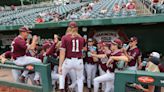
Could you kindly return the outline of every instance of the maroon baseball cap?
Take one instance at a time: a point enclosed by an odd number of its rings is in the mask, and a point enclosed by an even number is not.
[[[70,22],[68,26],[72,28],[74,28],[78,27],[77,23],[73,21],[71,22]]]
[[[130,43],[132,41],[138,41],[138,38],[136,37],[131,37],[130,39]]]
[[[29,30],[29,28],[25,26],[22,27],[20,27],[19,30],[21,32],[27,32],[31,33],[33,31]]]
[[[112,41],[110,42],[113,44],[120,46],[122,46],[123,42],[119,39],[117,38]]]

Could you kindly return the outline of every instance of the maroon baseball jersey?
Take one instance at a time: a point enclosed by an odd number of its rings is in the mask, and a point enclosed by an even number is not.
[[[109,70],[110,72],[114,72],[117,67],[116,65],[117,64],[115,63],[119,61],[113,61],[107,68],[106,63],[105,64],[101,64],[101,68],[105,71]],[[109,56],[110,59],[110,56],[121,56],[123,53],[119,50],[115,51],[110,53],[112,54],[106,56]]]
[[[23,56],[26,54],[27,45],[26,44],[25,38],[24,40],[21,36],[17,36],[12,42],[11,47],[13,48],[11,50],[13,59],[17,59],[15,58]]]
[[[68,35],[63,36],[61,42],[62,40],[62,44],[61,49],[65,49],[66,50],[66,54],[65,57],[68,58],[82,58],[82,50],[84,46],[85,41],[84,38],[80,37],[81,36],[72,37],[71,34],[66,34]]]
[[[138,58],[140,56],[140,52],[138,48],[133,48],[135,49],[130,49],[126,52],[128,52],[128,56],[129,54],[132,58],[133,57],[129,63],[128,61],[128,66],[135,66]]]

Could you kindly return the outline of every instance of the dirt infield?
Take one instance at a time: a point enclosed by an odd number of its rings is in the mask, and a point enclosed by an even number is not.
[[[14,80],[11,75],[11,69],[2,69],[1,67],[0,72],[0,80],[4,80],[12,82],[13,81],[14,83]],[[0,92],[33,92],[31,91],[30,91],[22,89],[11,87],[0,85]]]
[[[11,87],[4,86],[0,86],[0,92],[33,92],[31,91],[30,91],[22,89]]]

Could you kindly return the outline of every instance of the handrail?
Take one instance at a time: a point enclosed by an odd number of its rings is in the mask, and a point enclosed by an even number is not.
[[[156,14],[156,9],[153,8],[152,5],[148,5],[145,1],[146,0],[142,0],[142,3],[146,5],[150,11],[154,14]]]

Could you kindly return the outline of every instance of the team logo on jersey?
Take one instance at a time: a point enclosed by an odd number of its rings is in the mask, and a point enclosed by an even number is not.
[[[155,81],[154,78],[147,76],[140,76],[139,78],[138,76],[138,81],[142,83],[153,83]]]

